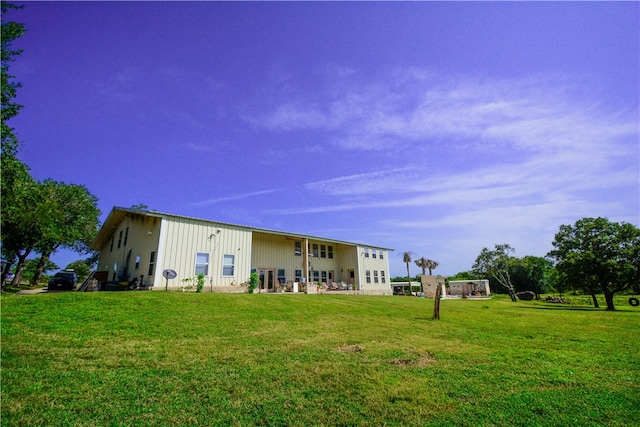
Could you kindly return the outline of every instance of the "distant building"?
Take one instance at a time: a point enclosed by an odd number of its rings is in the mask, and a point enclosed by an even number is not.
[[[489,280],[485,279],[479,280],[467,280],[449,281],[449,294],[453,296],[480,296],[487,297],[491,295],[489,284]]]
[[[320,291],[343,290],[356,290],[368,294],[391,294],[388,254],[393,249],[287,232],[270,230],[148,211],[114,207],[91,245],[91,249],[100,251],[98,271],[110,281],[128,281],[137,277],[153,289],[180,289],[183,284],[182,279],[193,277],[201,273],[205,276],[205,291],[222,292],[242,292],[247,290],[240,285],[248,281],[252,272],[258,273],[260,285],[256,292],[305,291],[312,294],[318,290],[309,283],[321,282]],[[175,270],[177,277],[168,280],[163,277],[163,270]]]

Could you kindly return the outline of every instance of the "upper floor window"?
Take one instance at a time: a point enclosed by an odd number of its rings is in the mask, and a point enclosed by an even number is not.
[[[326,245],[320,245],[320,257],[322,258],[326,258]]]
[[[366,270],[365,273],[366,279],[366,283],[371,283],[371,272],[370,270]]]
[[[383,270],[379,273],[381,273],[381,281],[382,283],[386,283],[385,271]]]
[[[378,272],[379,271],[375,270],[373,271],[374,275],[374,283],[379,283]]]
[[[380,259],[384,259],[384,251],[380,250],[379,253],[379,257]]]
[[[376,249],[372,249],[372,258],[375,258],[373,259],[377,258],[377,253]]]
[[[119,238],[117,247],[120,248],[121,246],[123,235],[123,230],[120,230],[119,234]]]
[[[369,248],[364,248],[364,256],[365,258],[369,258]]]
[[[111,238],[110,247],[110,252],[112,252],[115,238],[115,234],[112,234]]]
[[[294,255],[297,256],[301,256],[302,254],[302,242],[298,241],[295,241],[294,244]]]
[[[333,246],[330,245],[327,247],[328,251],[328,257],[329,259],[333,259],[334,257]]]
[[[127,226],[125,231],[124,242],[124,246],[128,245],[127,244],[129,231],[129,227]]]
[[[313,244],[312,247],[312,256],[314,257],[318,257],[319,255],[318,248],[318,244]]]
[[[203,274],[208,276],[209,254],[207,253],[196,253],[195,271],[195,275]]]

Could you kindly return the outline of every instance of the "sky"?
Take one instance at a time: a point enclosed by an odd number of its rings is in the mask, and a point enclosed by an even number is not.
[[[30,166],[33,177],[84,185],[98,198],[103,221],[114,206],[128,207],[142,203],[156,211],[230,223],[305,234],[389,248],[391,276],[407,275],[402,252],[438,261],[434,274],[446,276],[470,269],[482,248],[508,242],[519,256],[545,256],[560,225],[599,216],[640,225],[640,108],[640,2],[35,2],[27,1],[23,10],[12,11],[8,18],[25,24],[28,33],[14,44],[25,51],[10,67],[21,84],[17,99],[25,108],[10,122],[21,141],[20,158]],[[81,256],[63,251],[52,258],[61,267]],[[412,263],[411,275],[422,272]]]

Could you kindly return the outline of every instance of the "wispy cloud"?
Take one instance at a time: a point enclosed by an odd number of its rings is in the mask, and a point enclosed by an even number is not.
[[[205,200],[193,203],[191,203],[191,206],[196,207],[200,207],[218,203],[236,200],[260,196],[277,192],[283,190],[283,188],[273,188],[275,189],[270,189],[239,194],[231,196],[227,196]]]

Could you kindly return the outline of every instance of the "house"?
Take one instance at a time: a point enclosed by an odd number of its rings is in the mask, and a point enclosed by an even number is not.
[[[477,280],[459,280],[449,281],[449,294],[453,296],[478,296],[487,297],[491,296],[491,292],[488,279],[481,279]]]
[[[151,211],[114,207],[90,247],[100,251],[98,273],[110,281],[127,281],[137,278],[153,289],[181,289],[183,279],[195,277],[201,272],[205,278],[205,291],[218,292],[245,292],[244,286],[252,272],[256,272],[261,280],[257,292],[303,291],[357,290],[367,294],[391,294],[388,254],[393,249],[293,233],[256,228]],[[165,270],[176,271],[176,277],[163,278]],[[320,287],[306,285],[321,282]]]

